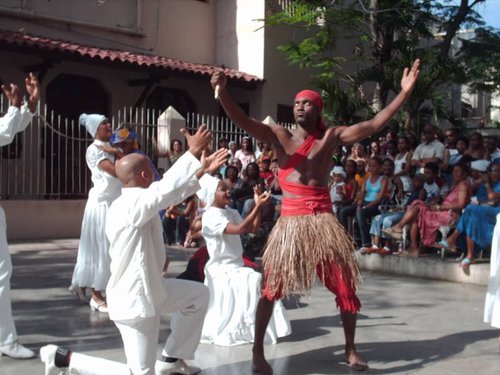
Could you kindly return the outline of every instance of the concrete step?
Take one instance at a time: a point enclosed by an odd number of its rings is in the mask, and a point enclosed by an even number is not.
[[[361,270],[366,270],[399,275],[416,277],[462,283],[481,285],[488,285],[490,266],[487,259],[477,261],[464,270],[459,267],[460,262],[454,258],[446,258],[443,260],[437,255],[422,256],[417,258],[414,257],[394,255],[382,256],[378,254],[369,254],[363,255],[359,254],[358,260]]]
[[[416,258],[395,255],[381,256],[377,254],[370,254],[366,255],[359,255],[358,259],[361,270],[373,271],[403,276],[407,276],[446,281],[479,285],[487,285],[489,276],[489,260],[480,260],[470,266],[468,270],[462,270],[459,266],[459,261],[452,257],[448,257],[443,260],[437,255],[433,254]],[[25,251],[45,251],[60,250],[70,252],[74,252],[75,256],[78,248],[78,239],[46,239],[48,240],[18,241],[9,242],[9,249],[13,254]],[[166,247],[173,261],[169,269],[177,268],[178,273],[182,272],[188,259],[197,249],[187,249],[179,247]],[[257,259],[258,264],[261,259]],[[179,261],[178,264],[174,261]]]

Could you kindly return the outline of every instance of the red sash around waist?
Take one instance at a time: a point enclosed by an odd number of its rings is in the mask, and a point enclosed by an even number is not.
[[[302,163],[312,150],[321,131],[318,129],[304,141],[292,156],[288,160],[284,167],[278,172],[278,180],[283,191],[297,196],[295,197],[283,197],[282,202],[281,216],[308,215],[328,212],[332,213],[332,203],[328,188],[320,186],[310,186],[298,183],[287,181],[286,179],[290,173],[294,170]]]

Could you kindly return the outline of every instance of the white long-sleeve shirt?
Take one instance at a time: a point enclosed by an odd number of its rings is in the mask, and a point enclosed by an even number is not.
[[[31,121],[33,117],[33,114],[28,107],[26,103],[19,108],[12,106],[9,107],[7,113],[2,117],[0,117],[0,147],[10,144],[13,140],[15,135],[19,132],[24,131]]]
[[[197,191],[200,187],[195,174],[201,167],[200,161],[187,151],[164,175],[160,181],[154,182],[147,189],[141,188],[122,188],[122,194],[112,204],[107,215],[106,234],[110,242],[111,274],[106,290],[110,319],[115,321],[130,320],[156,316],[164,303],[169,290],[165,289],[161,273],[166,258],[163,237],[163,227],[158,213],[160,209],[178,204]]]

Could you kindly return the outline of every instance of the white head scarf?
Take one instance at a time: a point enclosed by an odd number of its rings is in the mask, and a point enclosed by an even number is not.
[[[486,172],[490,163],[489,161],[485,160],[476,160],[471,162],[471,169],[473,169],[482,172]]]
[[[343,167],[341,166],[335,166],[331,171],[331,175],[338,174],[342,175],[345,179],[346,175],[346,174]]]
[[[104,115],[96,114],[85,114],[85,113],[80,115],[79,119],[79,123],[81,126],[85,126],[86,129],[90,135],[94,138],[95,138],[96,133],[99,126],[106,118]]]
[[[201,179],[200,177],[199,183],[202,188],[196,192],[197,196],[203,201],[204,201],[207,207],[211,206],[214,201],[216,192],[218,185],[221,180],[208,174],[204,174]]]

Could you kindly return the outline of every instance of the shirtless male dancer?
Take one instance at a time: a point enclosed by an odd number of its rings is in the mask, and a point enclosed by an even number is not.
[[[280,170],[278,176],[283,192],[282,213],[268,239],[263,255],[264,279],[262,293],[256,313],[255,341],[253,347],[253,371],[272,375],[272,368],[265,359],[263,343],[265,332],[271,316],[274,302],[293,292],[305,292],[310,289],[317,274],[328,289],[336,295],[336,304],[340,308],[345,337],[345,360],[355,370],[364,370],[369,367],[356,350],[354,341],[357,313],[361,305],[355,293],[359,272],[353,253],[354,249],[353,243],[332,213],[332,206],[328,189],[328,178],[332,165],[332,157],[338,147],[360,141],[382,130],[409,97],[418,79],[420,62],[417,58],[411,68],[405,68],[401,82],[401,90],[394,100],[372,119],[350,126],[337,126],[326,129],[321,118],[323,103],[320,95],[316,91],[304,90],[297,94],[293,107],[296,129],[287,129],[279,125],[268,125],[247,116],[230,96],[226,89],[226,78],[222,70],[212,74],[211,83],[225,111],[234,123],[262,142],[273,143]]]

